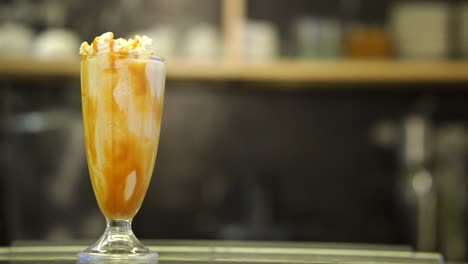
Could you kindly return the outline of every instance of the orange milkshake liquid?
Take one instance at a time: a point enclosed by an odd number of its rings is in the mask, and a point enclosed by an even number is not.
[[[147,54],[135,53],[131,52],[133,48],[140,44],[136,38],[134,42],[127,42],[117,51],[113,51],[114,41],[113,34],[109,40],[109,50],[100,53],[97,43],[97,37],[91,46],[93,52],[82,55],[81,68],[81,90],[87,158],[90,175],[97,201],[102,212],[109,219],[118,219],[131,220],[139,209],[144,199],[152,175],[156,157],[159,139],[164,93],[165,64],[160,60]]]

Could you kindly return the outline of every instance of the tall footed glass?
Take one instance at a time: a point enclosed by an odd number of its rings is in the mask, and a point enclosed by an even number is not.
[[[165,86],[165,64],[163,60],[149,55],[107,52],[81,56],[81,90],[87,160],[92,184],[98,204],[107,221],[107,226],[103,235],[96,243],[79,254],[80,259],[93,259],[97,258],[112,259],[157,259],[157,254],[147,249],[134,235],[131,228],[131,222],[143,202],[153,171],[158,147]]]

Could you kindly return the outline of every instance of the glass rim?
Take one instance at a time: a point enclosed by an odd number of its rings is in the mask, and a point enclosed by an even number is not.
[[[121,56],[123,57],[125,56],[131,58],[129,59],[134,59],[130,56],[135,55],[140,56],[144,56],[145,57],[139,59],[146,59],[160,62],[164,64],[166,64],[167,59],[163,57],[158,55],[150,54],[144,54],[140,53],[132,54],[131,53],[125,54],[120,54],[116,52],[110,52],[106,51],[108,52],[102,52],[91,54],[80,54],[81,58],[82,61],[85,56],[88,57],[95,57],[102,54],[108,55],[112,53],[113,53],[113,56],[117,56],[117,57]]]

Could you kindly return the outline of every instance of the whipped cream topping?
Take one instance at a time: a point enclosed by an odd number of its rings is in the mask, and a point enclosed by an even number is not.
[[[127,39],[120,38],[118,39],[114,39],[114,34],[111,32],[106,32],[100,36],[96,37],[92,43],[90,44],[86,41],[81,44],[79,53],[82,55],[86,55],[112,52],[116,53],[135,54],[142,54],[153,55],[152,48],[152,39],[146,36],[141,36],[137,35],[133,38]]]

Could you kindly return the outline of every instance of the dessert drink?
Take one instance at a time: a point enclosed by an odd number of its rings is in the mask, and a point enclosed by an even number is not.
[[[152,176],[159,141],[165,82],[165,65],[162,59],[155,57],[151,52],[151,38],[136,36],[132,39],[114,39],[113,33],[109,32],[98,37],[90,44],[84,42],[79,50],[82,56],[81,65],[81,92],[87,159],[92,184],[98,204],[107,221],[107,229],[100,241],[81,254],[96,255],[139,255],[149,253],[133,235],[130,224],[142,204]],[[123,240],[117,243],[113,240],[120,238],[122,232],[129,236],[128,241]],[[113,234],[118,236],[111,238]]]

